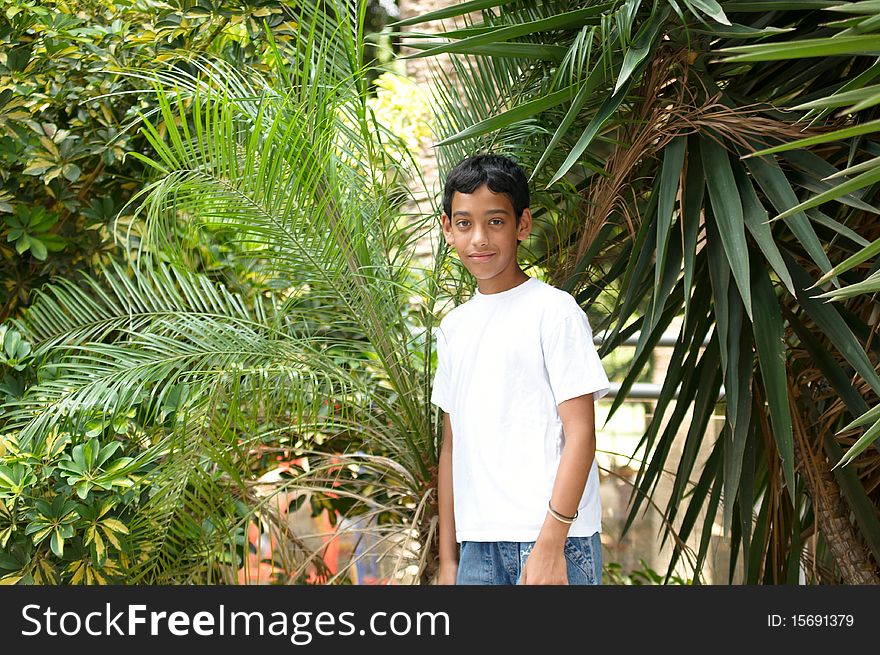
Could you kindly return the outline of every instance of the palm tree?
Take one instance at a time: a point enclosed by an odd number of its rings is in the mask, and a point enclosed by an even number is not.
[[[133,556],[122,564],[121,580],[140,583],[231,582],[248,549],[242,535],[256,521],[281,544],[280,580],[297,583],[320,558],[284,522],[290,492],[309,493],[313,507],[336,509],[374,537],[376,550],[395,554],[397,567],[415,566],[424,581],[432,576],[431,544],[436,527],[435,499],[437,414],[428,401],[434,300],[439,293],[434,272],[411,269],[412,244],[431,227],[432,215],[400,217],[408,180],[419,173],[400,141],[375,121],[367,105],[367,69],[362,66],[364,3],[303,4],[293,48],[277,52],[267,66],[275,75],[243,71],[203,58],[194,60],[197,76],[172,67],[155,74],[131,73],[152,84],[159,110],[142,118],[142,127],[157,156],[134,155],[153,168],[157,177],[139,193],[136,220],[119,233],[132,258],[80,283],[58,280],[45,288],[17,327],[44,373],[24,396],[6,407],[6,429],[19,447],[34,450],[60,430],[81,440],[87,418],[97,413],[108,421],[136,407],[145,428],[140,436],[146,489],[130,525]],[[190,265],[200,254],[192,246],[207,241],[259,280],[240,292]],[[280,455],[306,457],[308,464],[270,482],[255,479],[262,459]],[[345,580],[345,569],[329,580]]]
[[[441,80],[436,89],[441,171],[465,155],[486,149],[511,154],[530,170],[540,227],[526,257],[589,310],[603,291],[616,297],[606,316],[593,315],[604,335],[603,356],[637,332],[638,345],[612,414],[645,366],[660,335],[677,323],[680,331],[653,418],[640,444],[649,455],[639,469],[625,530],[655,491],[664,468],[675,470],[674,488],[664,511],[666,535],[677,539],[667,579],[684,551],[679,544],[695,532],[701,536],[693,574],[698,580],[719,506],[731,545],[730,579],[738,568],[747,583],[797,583],[802,569],[817,571],[814,581],[880,582],[880,499],[876,477],[880,457],[875,299],[868,295],[880,290],[880,233],[876,219],[880,172],[880,121],[872,120],[880,102],[877,3],[794,2],[575,0],[545,2],[473,0],[398,23],[398,27],[480,11],[483,20],[441,35],[408,31],[406,44],[423,57],[453,53],[456,80]],[[717,441],[705,440],[707,423],[719,401],[725,405],[725,426]],[[668,461],[672,441],[684,429],[680,462]],[[702,470],[694,466],[701,450],[709,453]],[[819,548],[810,553],[805,544],[819,536]]]

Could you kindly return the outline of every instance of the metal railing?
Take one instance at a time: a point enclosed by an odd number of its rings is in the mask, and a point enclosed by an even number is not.
[[[626,394],[626,399],[641,400],[658,400],[662,389],[662,384],[650,383],[637,383],[633,384]],[[667,332],[660,337],[655,347],[673,348],[678,341],[679,333]],[[609,400],[615,398],[620,394],[621,384],[616,382],[611,382],[609,391],[605,398]],[[627,347],[634,347],[638,345],[640,333],[636,332],[625,340],[619,345]],[[593,341],[597,348],[602,346],[604,342],[602,335],[594,335]],[[719,392],[718,401],[724,400],[725,394],[723,384]],[[677,399],[679,392],[677,388],[673,395],[673,399]],[[703,342],[704,348],[709,342],[709,336]]]

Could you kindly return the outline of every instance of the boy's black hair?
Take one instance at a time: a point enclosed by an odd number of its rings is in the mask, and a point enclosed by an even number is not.
[[[524,171],[513,159],[502,155],[492,154],[479,154],[467,158],[458,163],[449,173],[445,183],[443,197],[443,210],[448,216],[452,216],[452,202],[455,192],[472,193],[478,188],[486,184],[492,192],[508,195],[514,209],[517,225],[525,208],[529,207],[529,194],[528,181]]]

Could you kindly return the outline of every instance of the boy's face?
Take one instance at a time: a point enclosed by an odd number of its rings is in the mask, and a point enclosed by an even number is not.
[[[506,194],[492,192],[487,185],[482,185],[470,194],[455,192],[451,203],[452,217],[443,212],[441,218],[446,242],[455,249],[459,257],[471,274],[476,278],[481,291],[490,293],[507,290],[523,280],[517,261],[517,244],[529,235],[532,227],[532,217],[529,208],[524,209],[518,226],[512,203]]]

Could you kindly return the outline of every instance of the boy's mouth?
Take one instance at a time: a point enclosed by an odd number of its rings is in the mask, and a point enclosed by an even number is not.
[[[469,255],[469,258],[478,262],[486,261],[496,253],[476,253]]]

